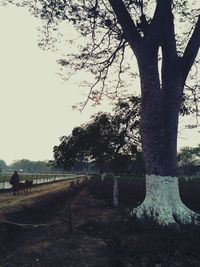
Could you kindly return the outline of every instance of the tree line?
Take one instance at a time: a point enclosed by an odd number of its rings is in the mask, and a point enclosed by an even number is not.
[[[59,169],[56,169],[52,166],[50,165],[48,161],[33,161],[26,159],[17,160],[12,163],[8,165],[7,165],[5,161],[1,159],[0,162],[0,168],[1,172],[4,172],[18,170],[28,173],[38,173],[43,172],[41,173],[48,172],[54,172],[58,170]]]

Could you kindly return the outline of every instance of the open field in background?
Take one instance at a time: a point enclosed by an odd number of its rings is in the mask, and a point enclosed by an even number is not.
[[[29,179],[30,180],[44,179],[58,177],[69,176],[78,175],[74,173],[19,173],[20,179],[21,180]],[[10,178],[13,173],[12,172],[10,173],[4,173],[0,174],[0,182],[6,181],[10,181]]]
[[[55,181],[71,179],[75,178],[78,176],[80,176],[84,174],[70,173],[19,173],[20,179],[20,181],[25,180],[33,180],[33,184],[40,184],[47,183]],[[0,190],[9,189],[11,188],[10,181],[10,180],[12,173],[4,173],[0,174]]]
[[[75,176],[83,174],[83,175],[86,173],[78,173],[70,172],[64,173],[65,172],[61,173],[19,173],[20,179],[20,180],[24,180],[28,179],[30,180],[47,179],[51,179],[55,177],[60,177]],[[14,172],[11,172],[7,173],[0,173],[0,182],[2,182],[6,181],[6,182],[10,181],[10,178],[13,173]],[[146,178],[143,176],[139,177],[135,175],[125,175],[121,176],[121,179],[140,179],[142,180]],[[189,180],[199,179],[200,181],[200,172],[199,175],[191,176],[183,176],[183,175],[178,178],[182,179]],[[97,174],[88,174],[91,175],[97,176],[101,177]],[[109,179],[109,173],[107,176],[108,176]]]
[[[21,182],[23,180],[33,180],[33,184],[42,184],[51,182],[56,181],[68,179],[72,179],[78,176],[85,175],[84,173],[73,173],[67,172],[69,173],[19,173],[20,178]],[[0,173],[0,190],[9,189],[11,188],[10,181],[10,177],[11,179],[12,172],[8,172],[10,173]],[[134,175],[124,175],[119,177],[119,181],[121,181],[121,179],[124,183],[128,183],[131,181],[140,180],[144,185],[145,181],[145,177],[143,176],[139,177]],[[179,177],[179,181],[193,181],[200,182],[200,173],[199,175],[193,176],[181,176]],[[108,181],[108,183],[112,183],[113,179],[113,175],[106,175],[106,181]],[[101,180],[101,176],[97,174],[90,174],[88,175],[93,176],[100,180]]]

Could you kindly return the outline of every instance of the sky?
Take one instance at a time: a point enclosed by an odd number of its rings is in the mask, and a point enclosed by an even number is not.
[[[0,23],[1,27],[0,32],[1,37],[0,50],[0,95],[1,99],[0,106],[0,158],[10,165],[14,160],[27,159],[36,161],[39,160],[49,160],[53,159],[53,147],[59,144],[59,137],[69,134],[75,126],[78,126],[88,121],[91,115],[100,110],[107,111],[111,110],[111,106],[105,101],[100,107],[95,108],[88,104],[82,113],[71,107],[85,98],[86,93],[80,85],[80,81],[86,78],[85,73],[80,73],[65,83],[58,74],[59,67],[56,61],[61,55],[61,51],[44,51],[38,47],[38,28],[40,21],[29,14],[25,9],[14,7],[0,7]],[[183,130],[184,123],[188,124],[188,118],[180,126],[181,134],[178,140],[178,147],[187,146],[196,146],[199,142],[199,129],[189,130]]]

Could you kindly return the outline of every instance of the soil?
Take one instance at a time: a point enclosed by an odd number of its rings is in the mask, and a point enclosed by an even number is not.
[[[43,201],[46,204],[47,201],[49,201],[54,198],[55,195],[59,195],[59,197],[61,197],[66,193],[66,189],[70,187],[73,181],[67,180],[64,181],[60,181],[47,184],[39,185],[34,186],[31,190],[31,193],[29,190],[25,192],[20,192],[18,195],[14,196],[13,195],[11,191],[0,193],[0,219],[10,218],[10,215],[13,219],[14,215],[15,211],[17,215],[20,211],[24,214],[23,210],[28,208],[31,209],[31,207],[36,208],[41,206]],[[24,220],[23,216],[22,216],[21,220]]]
[[[200,228],[191,226],[178,229],[160,229],[151,222],[143,224],[130,220],[127,215],[127,209],[131,206],[136,206],[144,198],[144,182],[135,180],[132,185],[128,181],[121,183],[120,204],[118,208],[113,208],[111,196],[112,182],[102,182],[95,180],[90,180],[72,185],[65,181],[34,187],[31,193],[27,193],[14,197],[10,193],[4,193],[0,195],[1,220],[0,225],[0,267],[63,267],[127,267],[138,266],[151,267],[200,266],[199,250],[200,246]],[[197,211],[199,202],[193,204]],[[128,194],[132,189],[132,197]],[[184,184],[182,190],[184,196]],[[198,197],[192,193],[193,197]]]

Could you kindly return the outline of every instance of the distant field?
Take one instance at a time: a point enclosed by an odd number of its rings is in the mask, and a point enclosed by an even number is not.
[[[34,183],[43,183],[50,182],[56,180],[65,179],[69,176],[70,177],[76,176],[81,174],[75,173],[19,173],[20,179],[21,180],[26,180],[26,179],[30,180],[34,180]],[[122,179],[125,183],[125,181],[134,180],[138,180],[145,181],[145,177],[143,176],[140,177],[132,175],[124,175],[120,177],[120,181]],[[9,183],[12,173],[0,173],[0,183]],[[192,181],[196,180],[196,181],[200,182],[200,175],[191,177],[187,176],[184,177],[182,176],[179,177],[179,181],[184,180],[189,181],[193,180]],[[108,174],[105,178],[107,180],[113,180],[113,175]],[[93,175],[95,176],[101,180],[101,177],[98,175]]]
[[[63,177],[72,176],[76,175],[77,174],[67,173],[62,173],[57,174],[47,173],[20,173],[19,176],[20,176],[20,180],[27,180],[25,179],[32,180],[42,180],[46,181],[56,179]],[[11,177],[12,173],[7,173],[3,174],[0,174],[0,183],[9,182]]]

